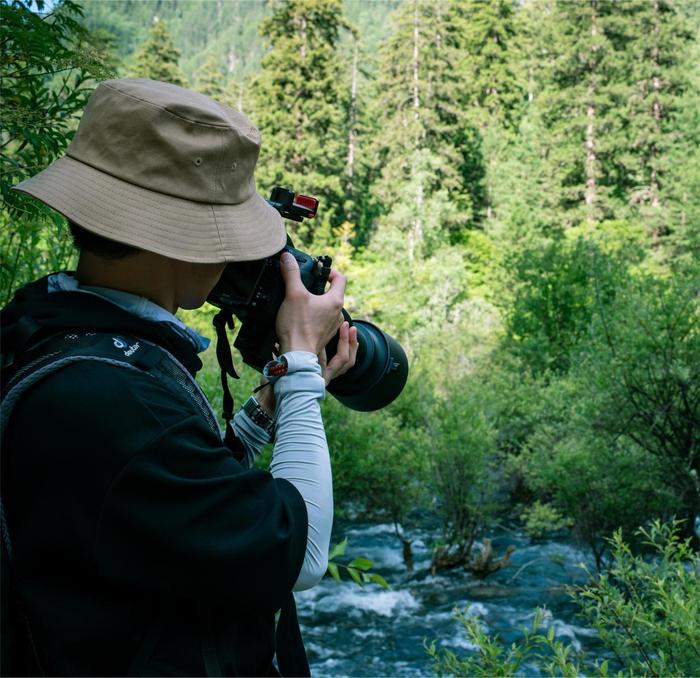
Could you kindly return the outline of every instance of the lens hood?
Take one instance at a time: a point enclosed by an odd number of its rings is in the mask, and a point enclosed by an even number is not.
[[[327,390],[344,405],[357,411],[374,411],[389,405],[401,392],[408,378],[408,363],[406,355],[399,343],[392,337],[370,322],[361,320],[353,320],[353,325],[357,328],[358,342],[358,352],[355,364],[347,373],[331,381]]]

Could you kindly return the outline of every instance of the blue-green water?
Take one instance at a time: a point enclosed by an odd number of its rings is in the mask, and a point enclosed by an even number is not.
[[[592,558],[569,540],[557,539],[533,543],[522,533],[504,531],[495,534],[493,543],[497,556],[511,543],[516,547],[509,566],[480,581],[461,569],[430,576],[429,533],[412,532],[415,561],[414,574],[407,574],[401,556],[401,546],[391,525],[352,523],[339,530],[334,540],[348,536],[350,556],[364,555],[374,561],[375,568],[391,585],[390,591],[371,584],[363,589],[348,580],[339,584],[328,578],[311,590],[297,594],[299,615],[313,676],[433,676],[423,642],[434,640],[462,655],[472,649],[460,623],[453,619],[453,610],[458,608],[478,617],[488,631],[496,634],[508,644],[522,635],[522,628],[531,626],[535,607],[546,607],[545,627],[554,628],[557,638],[569,642],[577,649],[596,649],[596,632],[584,626],[563,586],[587,580],[579,564],[593,568]]]

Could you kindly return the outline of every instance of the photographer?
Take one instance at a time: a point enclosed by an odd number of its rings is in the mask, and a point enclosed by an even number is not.
[[[301,675],[308,673],[291,591],[312,587],[325,573],[333,512],[331,470],[319,404],[329,380],[353,367],[358,346],[356,330],[341,320],[345,279],[333,270],[325,295],[311,295],[302,284],[295,258],[285,253],[279,263],[287,294],[275,321],[280,355],[266,373],[271,381],[235,415],[232,432],[222,437],[209,405],[193,378],[202,365],[198,355],[209,343],[173,315],[178,310],[202,306],[228,262],[257,260],[277,254],[287,242],[281,216],[256,193],[254,175],[260,144],[259,132],[243,115],[204,96],[161,82],[127,79],[104,82],[94,91],[66,156],[16,188],[42,201],[68,218],[80,256],[76,274],[58,272],[22,288],[2,314],[3,372],[3,560],[10,601],[3,595],[5,672],[56,675]],[[251,466],[255,456],[274,434],[274,450],[269,473]],[[340,327],[338,350],[326,366],[323,348]]]

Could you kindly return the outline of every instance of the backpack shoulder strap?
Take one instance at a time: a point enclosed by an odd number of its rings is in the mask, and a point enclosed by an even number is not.
[[[13,364],[3,380],[2,399],[0,410],[0,436],[4,435],[12,411],[23,395],[36,384],[64,367],[77,362],[96,361],[146,373],[176,392],[185,394],[195,410],[204,417],[211,429],[222,440],[222,433],[210,404],[194,378],[174,356],[162,347],[132,336],[90,332],[73,332],[50,337],[38,343],[25,353],[21,362]],[[31,652],[25,652],[32,665],[31,673],[44,675],[34,641],[28,618],[21,605],[21,599],[17,587],[12,556],[12,544],[6,522],[2,502],[0,498],[0,525],[4,567],[3,586],[12,591],[17,602],[16,611],[21,618],[24,628],[18,635],[29,645]],[[205,664],[208,676],[222,676],[212,641],[213,635],[209,626],[201,629]],[[157,637],[149,635],[134,659],[129,675],[140,675],[148,661]],[[229,448],[234,455],[245,453],[237,437],[238,447]],[[153,628],[153,635],[160,632],[160,622]]]
[[[221,432],[211,406],[196,381],[174,356],[161,347],[134,336],[92,332],[72,332],[53,336],[32,347],[25,355],[21,363],[14,365],[11,373],[4,379],[0,420],[0,435],[4,433],[12,411],[23,394],[34,385],[60,369],[77,362],[96,361],[147,373],[178,393],[184,393],[197,412],[205,418],[210,428],[221,438]]]

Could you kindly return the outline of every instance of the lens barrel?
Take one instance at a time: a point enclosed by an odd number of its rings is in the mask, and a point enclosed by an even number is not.
[[[401,393],[408,376],[408,363],[406,355],[399,343],[392,337],[370,322],[361,320],[353,320],[353,325],[357,328],[358,342],[358,351],[355,365],[345,374],[332,380],[328,387],[328,391],[345,406],[358,411],[375,411],[388,405]]]

